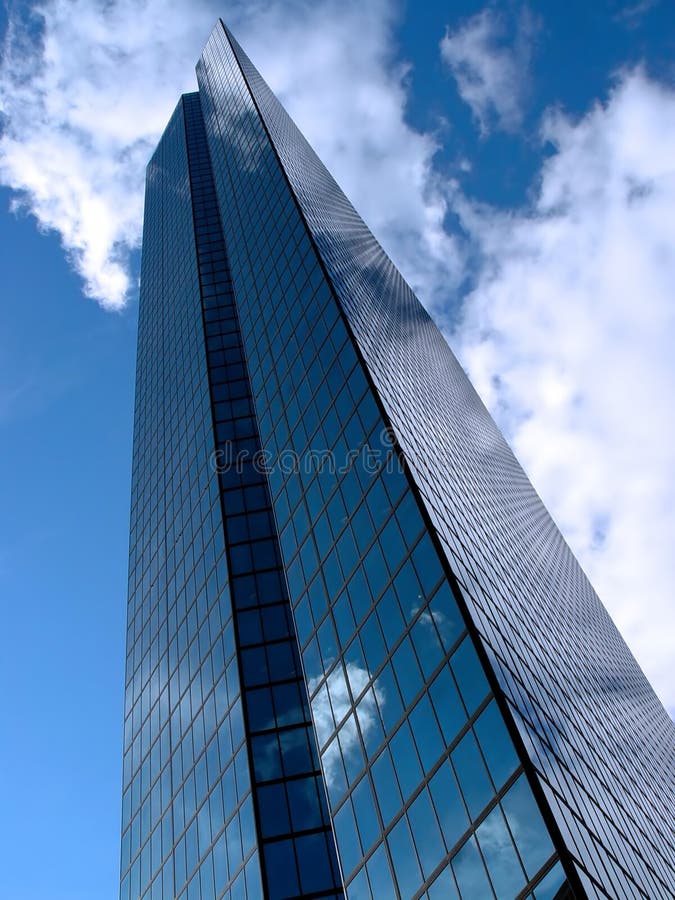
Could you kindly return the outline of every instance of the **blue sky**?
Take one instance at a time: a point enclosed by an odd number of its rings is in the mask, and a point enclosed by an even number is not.
[[[2,800],[0,898],[113,898],[117,891],[126,574],[137,286],[144,164],[181,91],[194,87],[193,64],[217,14],[224,16],[363,215],[440,322],[668,708],[675,709],[672,664],[675,504],[675,429],[672,417],[675,256],[672,239],[675,172],[674,26],[669,2],[470,3],[318,2],[223,4],[207,2],[45,0],[39,10],[14,1],[0,12],[4,43],[0,72],[0,240],[3,274],[0,311],[0,586],[5,639],[0,663],[5,705],[0,761]]]

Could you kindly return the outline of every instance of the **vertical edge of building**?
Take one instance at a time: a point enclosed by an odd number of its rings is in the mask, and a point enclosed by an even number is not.
[[[342,897],[342,883],[286,586],[241,341],[199,97],[196,93],[182,96],[148,168],[140,304],[131,524],[120,897],[124,900],[143,897],[231,898]]]
[[[216,897],[216,885],[234,884],[250,896],[260,895],[260,875],[234,633],[218,479],[213,463],[215,446],[185,129],[184,102],[181,98],[148,168],[147,179],[139,324],[128,605],[121,871],[121,899],[189,896]]]
[[[342,896],[341,879],[291,611],[244,352],[198,93],[183,98],[198,270],[201,291],[216,452],[214,460],[219,476],[222,514],[246,743],[249,757],[255,821],[265,897],[272,899],[295,896],[335,898]]]

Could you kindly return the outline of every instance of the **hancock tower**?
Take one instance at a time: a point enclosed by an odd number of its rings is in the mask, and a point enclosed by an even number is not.
[[[133,473],[126,690],[121,898],[271,898],[537,898],[667,898],[675,885],[672,833],[674,727],[438,329],[227,29],[218,22],[197,65],[199,92],[182,97],[148,166],[140,300]]]

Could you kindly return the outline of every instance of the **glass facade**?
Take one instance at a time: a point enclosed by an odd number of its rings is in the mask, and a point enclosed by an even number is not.
[[[229,32],[218,23],[197,66],[199,93],[183,97],[148,168],[141,294],[132,502],[121,892],[123,900],[139,897],[475,898],[668,897],[675,879],[671,833],[675,730],[442,336]]]

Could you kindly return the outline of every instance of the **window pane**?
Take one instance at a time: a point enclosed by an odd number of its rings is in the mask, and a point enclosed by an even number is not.
[[[372,766],[372,774],[378,803],[385,827],[389,825],[402,806],[402,800],[389,750],[385,749]]]
[[[425,878],[430,876],[445,854],[445,849],[434,811],[431,804],[428,792],[424,789],[408,810],[408,816],[411,825],[413,837]]]
[[[466,721],[466,713],[458,692],[453,676],[449,668],[445,667],[439,673],[429,688],[429,692],[443,735],[446,744],[450,744],[464,725]]]
[[[422,879],[407,820],[404,816],[395,827],[387,839],[391,857],[401,897],[411,898],[418,888]]]
[[[451,851],[469,826],[470,822],[453,772],[449,763],[444,763],[432,779],[430,783],[430,791],[448,851]]]
[[[370,883],[370,887],[371,893],[369,898],[386,898],[395,896],[395,891],[388,859],[385,849],[384,844],[381,844],[369,860],[366,866]]]
[[[353,791],[352,796],[356,820],[364,852],[367,852],[380,836],[380,827],[378,822],[374,800],[367,774],[359,783]]]
[[[494,698],[477,720],[474,726],[475,732],[487,763],[488,769],[498,790],[518,766],[519,762],[509,735]]]
[[[274,877],[268,879],[268,884],[270,895],[270,900],[285,900],[298,894],[299,888],[296,866],[289,864],[289,860],[293,860],[293,843],[289,840],[264,844],[265,863],[269,872],[274,873]]]
[[[488,869],[494,890],[499,900],[511,900],[525,885],[525,876],[519,861],[501,809],[497,806],[483,822],[476,832],[479,844]]]
[[[456,885],[451,866],[448,865],[433,882],[428,891],[429,900],[456,900],[459,896]]]
[[[566,876],[559,861],[553,868],[541,881],[536,887],[534,893],[536,900],[555,900],[561,888],[566,883]]]
[[[522,774],[502,800],[502,806],[528,876],[532,877],[553,853],[553,846],[531,791],[524,775]]]
[[[390,748],[395,768],[403,794],[404,799],[408,799],[420,782],[422,773],[408,723],[405,721],[390,741]]]
[[[477,848],[475,839],[472,835],[453,860],[452,863],[454,872],[461,897],[467,900],[485,900],[494,896],[484,867]]]
[[[479,814],[493,796],[493,789],[483,762],[473,733],[469,731],[451,754],[452,762],[470,814],[474,818]]]
[[[463,699],[470,716],[489,692],[489,687],[483,670],[470,638],[467,636],[451,658],[451,665]]]
[[[349,798],[338,812],[334,819],[337,841],[344,875],[347,876],[355,867],[361,858],[361,851],[351,802]]]
[[[332,871],[325,836],[322,832],[312,835],[296,838],[295,844],[300,874],[301,889],[305,893],[310,894],[314,892],[326,891],[332,888],[334,884]]]

